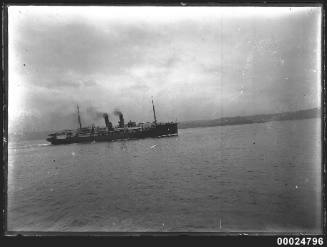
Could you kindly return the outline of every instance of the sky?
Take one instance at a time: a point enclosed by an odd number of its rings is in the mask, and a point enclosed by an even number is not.
[[[196,120],[301,110],[320,106],[321,84],[320,56],[321,34],[321,9],[317,7],[116,7],[10,6],[8,12],[8,101],[9,133],[77,128],[76,104],[80,107],[83,126],[94,124],[106,126],[99,113],[107,112],[115,125],[119,119],[112,112],[117,109],[123,112],[125,119],[140,122],[153,121],[151,100],[153,96],[158,122]]]

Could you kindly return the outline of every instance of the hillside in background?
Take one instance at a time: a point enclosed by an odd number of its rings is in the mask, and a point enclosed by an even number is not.
[[[273,114],[264,114],[248,116],[242,116],[222,118],[211,120],[204,120],[188,121],[178,122],[178,128],[181,129],[189,128],[204,127],[215,126],[234,125],[249,124],[256,123],[260,123],[272,121],[276,121],[291,120],[300,119],[317,118],[321,116],[321,111],[317,108],[312,108],[314,109],[302,110],[294,112],[288,112]]]

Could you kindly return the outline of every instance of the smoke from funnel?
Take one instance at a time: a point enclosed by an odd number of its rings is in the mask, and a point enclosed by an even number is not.
[[[122,112],[120,110],[116,109],[115,109],[113,113],[114,113],[114,115],[118,116],[122,115]]]
[[[119,116],[119,122],[118,123],[120,128],[124,128],[124,120],[122,112],[116,109],[115,111],[114,109],[114,115]]]
[[[102,117],[103,117],[103,113],[99,112],[96,112],[96,119],[98,119]]]
[[[86,114],[87,118],[91,119],[89,120],[93,120],[95,121],[102,118],[103,116],[103,112],[99,112],[95,107],[91,106],[86,109]]]

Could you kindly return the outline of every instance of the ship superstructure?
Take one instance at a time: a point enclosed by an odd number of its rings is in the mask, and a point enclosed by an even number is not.
[[[82,127],[80,114],[78,104],[77,108],[79,128],[74,130],[67,130],[59,131],[49,135],[47,139],[50,143],[55,145],[60,144],[64,144],[86,142],[100,142],[120,140],[138,139],[150,137],[155,137],[174,136],[178,135],[178,127],[177,122],[158,123],[157,121],[154,104],[152,99],[152,104],[154,117],[154,121],[152,123],[148,122],[144,123],[138,123],[130,121],[126,124],[124,118],[123,114],[119,111],[115,111],[114,114],[119,117],[118,126],[114,127],[110,121],[108,113],[103,113],[104,123],[105,121],[105,127],[97,127],[93,125],[86,127]]]

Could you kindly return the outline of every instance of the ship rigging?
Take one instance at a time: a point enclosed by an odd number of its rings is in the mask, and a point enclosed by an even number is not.
[[[151,123],[138,123],[130,121],[126,124],[125,123],[123,114],[119,111],[116,111],[113,113],[119,117],[118,126],[114,127],[113,126],[109,119],[109,115],[107,113],[103,113],[103,116],[106,127],[96,127],[93,125],[90,127],[82,127],[79,105],[77,105],[78,122],[79,128],[75,130],[66,130],[57,132],[50,134],[47,139],[52,145],[86,142],[94,142],[122,140],[139,139],[150,137],[161,137],[174,136],[178,135],[178,127],[177,122],[171,122],[161,123],[157,122],[157,120],[154,103],[152,97],[152,106],[154,121]]]

